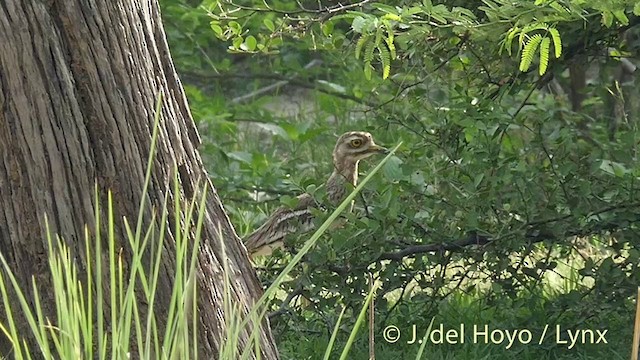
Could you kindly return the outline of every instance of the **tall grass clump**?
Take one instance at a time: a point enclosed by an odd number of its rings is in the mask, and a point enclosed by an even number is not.
[[[145,206],[158,134],[162,97],[158,97],[151,147],[137,221],[134,229],[126,218],[122,219],[127,239],[116,239],[112,193],[107,194],[106,225],[106,240],[101,232],[104,215],[96,184],[95,193],[95,228],[92,233],[85,225],[84,238],[85,265],[75,263],[78,257],[61,237],[52,234],[46,217],[49,272],[52,288],[42,289],[33,276],[31,283],[33,298],[30,302],[18,283],[4,256],[0,254],[4,274],[0,271],[0,288],[6,319],[0,321],[0,330],[13,346],[13,357],[18,360],[39,357],[47,359],[120,359],[132,357],[143,359],[179,359],[194,358],[197,347],[195,339],[195,315],[190,321],[187,315],[196,313],[195,270],[207,189],[204,185],[192,200],[180,201],[179,181],[176,174],[173,179],[174,215],[175,264],[173,285],[166,319],[158,319],[156,312],[158,281],[167,238],[166,227],[168,216],[168,192],[161,209],[151,209],[151,219],[147,219],[148,227],[144,227]],[[45,290],[53,294],[54,319],[44,314],[40,293]],[[15,315],[18,311],[26,320],[31,334],[27,337],[19,333]],[[115,246],[127,243],[130,256],[127,261],[123,257],[123,249]],[[19,301],[17,305],[11,302],[8,294],[12,291]],[[195,235],[191,235],[191,224],[195,221],[196,226]],[[28,337],[34,339],[30,345]]]

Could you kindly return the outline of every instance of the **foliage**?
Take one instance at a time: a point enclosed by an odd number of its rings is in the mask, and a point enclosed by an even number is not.
[[[480,4],[462,0],[328,3],[285,1],[195,1],[163,0],[163,16],[167,20],[170,45],[203,137],[202,153],[216,187],[240,235],[257,228],[272,211],[301,192],[319,189],[331,170],[330,157],[336,134],[353,129],[369,130],[382,144],[404,144],[364,189],[356,213],[346,215],[346,226],[329,230],[281,285],[282,306],[275,304],[272,323],[282,340],[299,331],[331,333],[342,306],[346,306],[344,321],[353,322],[368,290],[367,273],[374,274],[380,287],[376,301],[378,330],[393,320],[398,324],[436,317],[451,298],[477,293],[481,320],[511,319],[505,326],[523,327],[533,320],[578,327],[604,327],[611,318],[627,313],[640,276],[638,269],[638,138],[639,94],[632,84],[640,42],[638,5],[631,1],[589,1],[579,0],[523,2],[485,0]],[[265,285],[269,285],[309,236],[292,236],[287,249],[257,264]],[[197,64],[194,48],[211,60]],[[551,345],[538,351],[549,353],[559,349]],[[530,302],[540,304],[541,309],[529,309]]]

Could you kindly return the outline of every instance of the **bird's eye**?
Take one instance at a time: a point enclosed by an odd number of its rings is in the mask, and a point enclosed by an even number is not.
[[[361,139],[354,139],[350,141],[350,144],[353,148],[357,148],[361,146],[363,142],[362,141]]]

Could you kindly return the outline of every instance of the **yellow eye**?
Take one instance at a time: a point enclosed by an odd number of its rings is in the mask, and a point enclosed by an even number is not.
[[[361,147],[363,143],[361,139],[354,139],[350,141],[350,145],[355,148]]]

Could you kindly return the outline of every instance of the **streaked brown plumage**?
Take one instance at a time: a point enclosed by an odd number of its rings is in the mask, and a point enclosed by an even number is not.
[[[341,203],[350,192],[357,185],[358,175],[358,165],[359,161],[377,153],[383,153],[388,150],[380,146],[376,145],[371,135],[367,132],[351,131],[340,136],[333,151],[333,159],[334,169],[326,183],[326,190],[329,203],[336,206]],[[318,205],[310,194],[305,193],[299,196],[297,204],[294,208],[281,207],[277,209],[263,225],[247,237],[244,241],[248,251],[253,256],[270,254],[274,248],[281,247],[284,239],[288,234],[296,232],[305,232],[313,229],[313,219],[309,209]]]

